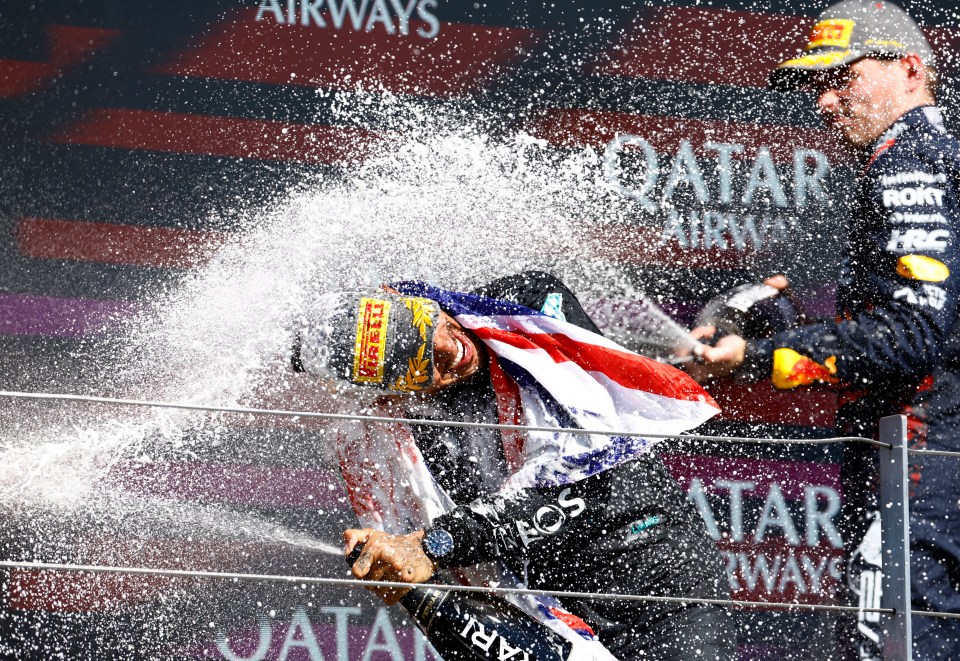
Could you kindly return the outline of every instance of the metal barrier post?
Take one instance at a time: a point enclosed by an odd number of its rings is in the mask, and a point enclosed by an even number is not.
[[[883,580],[881,602],[881,607],[894,609],[895,613],[885,617],[886,622],[883,646],[883,657],[885,661],[912,661],[912,637],[910,581],[909,519],[907,436],[907,419],[903,415],[884,417],[880,422],[880,440],[891,445],[890,449],[883,447],[879,448],[880,466],[879,508],[881,516],[882,569]]]

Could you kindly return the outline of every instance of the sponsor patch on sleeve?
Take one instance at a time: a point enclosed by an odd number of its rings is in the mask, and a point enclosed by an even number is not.
[[[773,365],[772,380],[775,387],[779,389],[788,389],[818,383],[827,383],[834,384],[840,382],[836,375],[836,357],[832,356],[826,359],[823,364],[817,362],[789,348],[777,348],[773,354]]]
[[[904,287],[894,292],[893,300],[901,300],[911,305],[923,307],[928,307],[937,310],[943,309],[946,303],[947,297],[947,291],[944,289],[935,285],[922,284],[916,289],[910,286]]]
[[[896,228],[891,230],[891,235],[885,250],[892,252],[909,252],[920,250],[935,252],[943,252],[947,249],[951,234],[947,229],[937,229],[931,230],[920,228],[901,229]]]
[[[941,188],[922,186],[895,188],[887,188],[882,191],[882,202],[886,208],[909,207],[942,207],[944,203],[945,190]]]
[[[950,274],[949,268],[943,262],[924,255],[911,254],[900,257],[897,262],[896,272],[902,277],[913,280],[929,282],[941,282],[947,279]]]

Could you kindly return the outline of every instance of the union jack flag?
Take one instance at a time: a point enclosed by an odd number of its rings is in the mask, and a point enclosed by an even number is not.
[[[615,432],[677,435],[705,422],[720,410],[713,398],[684,372],[632,352],[603,337],[562,320],[511,302],[442,289],[416,280],[393,284],[400,293],[432,299],[483,342],[491,356],[491,379],[497,395],[500,423],[539,427],[560,427],[611,433],[607,435],[546,431],[504,433],[504,452],[512,472],[504,487],[552,486],[578,481],[648,452],[659,439],[619,435]]]

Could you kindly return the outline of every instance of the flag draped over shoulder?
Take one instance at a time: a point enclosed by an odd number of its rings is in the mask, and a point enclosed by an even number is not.
[[[482,341],[491,355],[491,377],[498,399],[500,422],[507,424],[572,428],[608,432],[612,435],[529,431],[504,435],[504,451],[513,473],[506,480],[507,487],[551,486],[577,481],[618,465],[649,450],[658,440],[634,436],[615,435],[619,432],[676,435],[700,425],[720,411],[713,399],[684,372],[638,355],[595,333],[520,305],[466,293],[448,291],[419,282],[404,282],[393,285],[400,293],[430,298]]]
[[[710,396],[684,372],[639,356],[596,334],[517,304],[437,288],[420,282],[400,282],[392,286],[402,294],[430,298],[484,343],[490,359],[489,374],[496,395],[499,420],[502,424],[551,428],[542,432],[526,429],[500,433],[506,472],[501,461],[478,467],[500,484],[500,491],[561,485],[584,479],[630,460],[650,450],[659,440],[624,433],[677,434],[692,429],[720,411]],[[338,455],[352,504],[363,524],[400,535],[429,526],[433,519],[455,508],[454,502],[429,471],[409,426],[403,423],[366,422],[342,426],[338,435]],[[572,642],[579,661],[616,661],[589,629],[551,597],[510,595],[507,599]],[[465,584],[518,586],[520,582],[501,561],[457,570],[456,577]],[[403,405],[393,400],[380,402],[373,412],[381,417],[401,417]]]

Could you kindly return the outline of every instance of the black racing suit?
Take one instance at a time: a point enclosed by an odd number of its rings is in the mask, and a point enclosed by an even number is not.
[[[449,428],[423,425],[413,427],[415,439],[434,476],[458,505],[453,511],[435,519],[431,526],[449,531],[455,539],[455,550],[442,562],[445,567],[467,566],[496,559],[503,561],[532,588],[563,591],[726,598],[729,590],[720,559],[699,515],[658,457],[651,453],[568,486],[521,490],[508,500],[498,496],[479,467],[491,460],[477,461],[481,454],[493,452],[495,461],[503,461],[499,430]],[[609,650],[621,659],[680,660],[690,658],[690,649],[702,649],[701,659],[734,659],[736,654],[733,620],[721,607],[592,599],[564,601],[563,606],[589,623]],[[476,293],[540,309],[549,294],[562,295],[564,318],[592,331],[598,331],[567,288],[547,274],[527,273],[494,282]],[[431,413],[411,411],[417,417],[497,423],[496,397],[485,370],[464,383],[440,391],[430,400]]]
[[[925,106],[905,113],[865,155],[853,202],[851,224],[837,292],[838,320],[806,326],[748,343],[745,370],[787,380],[798,356],[782,350],[791,349],[816,363],[822,376],[846,389],[837,425],[844,434],[876,437],[880,416],[908,414],[911,447],[960,451],[960,338],[957,325],[960,290],[960,143],[944,129],[939,109]],[[960,467],[958,459],[911,455],[911,543],[912,593],[915,609],[960,612]],[[851,575],[847,583],[863,605],[878,605],[879,567],[871,566],[875,551],[859,543],[875,516],[874,492],[863,487],[875,482],[875,452],[863,446],[848,446],[844,462],[845,518]],[[918,660],[955,658],[960,647],[960,621],[918,617],[913,620],[915,656]],[[853,659],[879,659],[879,629],[875,618],[861,612],[858,627],[863,636]]]

